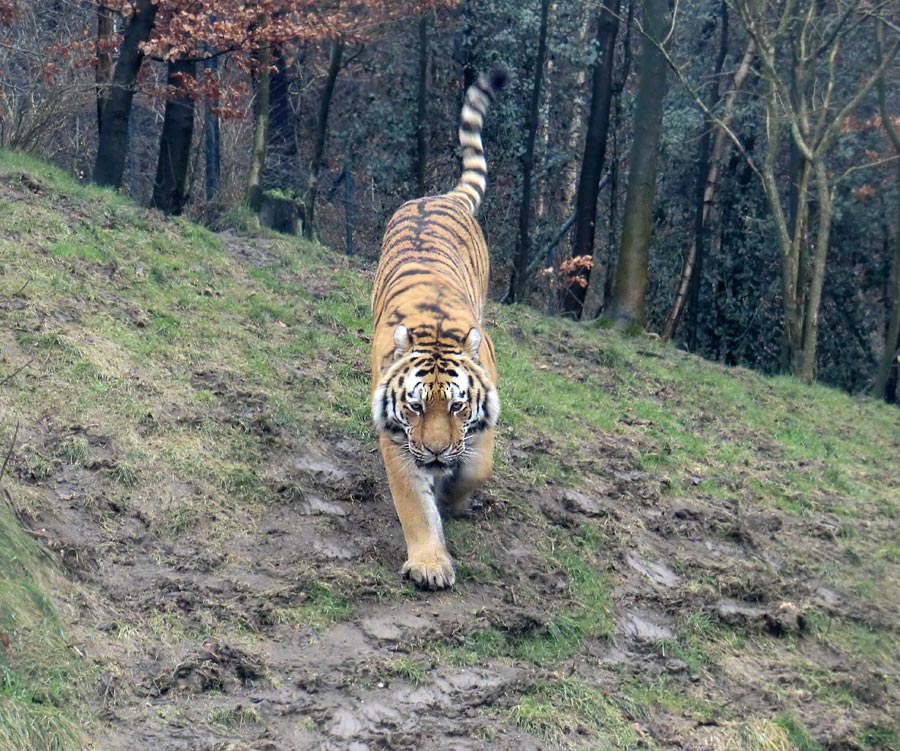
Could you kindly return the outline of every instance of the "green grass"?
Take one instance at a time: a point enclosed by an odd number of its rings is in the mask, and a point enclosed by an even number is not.
[[[820,744],[816,743],[809,735],[807,731],[797,719],[789,715],[783,715],[776,720],[776,724],[785,731],[791,743],[796,751],[825,751],[824,747]]]
[[[349,619],[354,611],[354,602],[336,591],[332,585],[310,582],[304,588],[302,605],[280,606],[273,608],[270,619],[276,623],[293,626],[308,626],[319,632],[335,623]]]
[[[585,748],[583,738],[591,738],[590,748],[613,748],[628,751],[659,748],[651,738],[637,728],[635,721],[640,710],[625,699],[590,687],[578,679],[554,675],[550,680],[537,683],[526,691],[508,713],[509,721],[558,749]]]
[[[373,448],[368,399],[369,281],[344,259],[321,246],[264,233],[256,238],[261,255],[250,263],[234,256],[221,238],[184,220],[161,220],[114,193],[75,183],[61,172],[18,155],[0,153],[0,173],[29,172],[47,187],[0,207],[0,300],[11,300],[0,336],[0,380],[23,368],[0,389],[0,417],[7,441],[16,422],[24,426],[4,486],[23,515],[38,512],[57,478],[91,479],[95,486],[83,498],[102,529],[116,521],[104,498],[127,510],[155,498],[145,514],[152,533],[163,538],[200,534],[212,546],[256,528],[276,499],[281,462],[271,436],[289,435],[294,448],[308,441],[355,439]],[[620,558],[638,524],[634,508],[696,503],[731,514],[769,514],[785,522],[771,533],[775,549],[799,575],[859,598],[862,607],[897,601],[900,563],[895,485],[900,415],[895,408],[783,377],[770,378],[697,360],[660,342],[550,318],[522,306],[488,307],[486,326],[497,347],[502,410],[490,501],[526,528],[542,575],[560,583],[556,593],[522,578],[515,601],[541,614],[541,625],[521,633],[495,625],[470,634],[464,643],[440,643],[423,655],[399,657],[387,671],[414,684],[426,679],[429,659],[472,665],[511,660],[554,678],[534,683],[510,710],[509,720],[561,748],[582,731],[597,748],[654,748],[632,725],[649,704],[707,721],[716,718],[703,699],[672,684],[627,678],[622,692],[606,692],[563,673],[589,646],[612,637]],[[0,720],[0,749],[78,748],[84,695],[75,690],[84,668],[68,650],[47,596],[55,585],[39,549],[7,514],[0,525],[0,570],[17,572],[0,593],[22,611],[0,623],[0,632],[17,634],[18,651],[0,649],[4,679]],[[752,637],[721,627],[701,606],[740,584],[714,570],[678,569],[684,587],[672,594],[677,629],[648,659],[677,658],[695,681],[716,672],[725,656],[738,658]],[[896,629],[869,627],[812,611],[808,636],[783,638],[776,646],[798,652],[811,643],[866,666],[896,661]],[[503,588],[511,577],[494,559],[493,527],[464,520],[446,525],[463,593]],[[273,622],[323,631],[354,616],[360,606],[352,584],[308,583],[297,599],[272,609]],[[539,505],[565,487],[614,502],[622,516],[565,526],[547,520]],[[834,553],[798,560],[790,534],[809,536],[823,518],[837,528]],[[416,595],[374,563],[356,579],[373,580],[378,598],[398,600]],[[843,706],[857,700],[812,671],[803,677],[814,698]],[[859,727],[859,747],[897,749],[896,727]],[[794,719],[777,723],[798,751],[818,749]],[[185,637],[165,614],[157,614],[153,628],[174,640]],[[222,221],[253,231],[254,220],[240,207]],[[224,730],[243,720],[216,709],[208,722]],[[734,728],[733,738],[755,738],[750,724]]]
[[[862,747],[867,750],[878,751],[900,751],[900,731],[896,728],[890,728],[874,726],[864,730],[860,737],[860,742]]]
[[[88,670],[71,651],[58,613],[47,593],[56,585],[53,564],[36,543],[23,532],[14,518],[0,500],[0,606],[0,632],[9,645],[0,644],[0,751],[74,751],[84,747],[79,694],[86,688]]]
[[[261,718],[258,711],[252,707],[240,705],[232,708],[214,707],[208,714],[208,723],[217,730],[231,732],[242,730],[247,725],[260,723]]]
[[[400,657],[390,662],[387,666],[388,674],[407,681],[414,685],[418,685],[423,682],[428,671],[428,667],[421,661],[412,659],[408,657]]]

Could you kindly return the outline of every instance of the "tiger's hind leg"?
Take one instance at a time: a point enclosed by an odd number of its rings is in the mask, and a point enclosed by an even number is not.
[[[482,433],[475,444],[467,449],[467,455],[449,477],[443,479],[438,486],[438,501],[442,509],[452,515],[463,515],[468,511],[472,495],[489,477],[492,472],[494,431],[488,430]]]

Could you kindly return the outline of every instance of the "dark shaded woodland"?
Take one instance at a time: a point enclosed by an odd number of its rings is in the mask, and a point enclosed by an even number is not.
[[[65,2],[0,3],[0,146],[38,155],[99,184],[112,186],[168,214],[185,214],[218,229],[247,223],[255,210],[340,251],[375,259],[386,219],[405,199],[452,187],[460,169],[456,129],[462,93],[478,72],[503,63],[514,76],[485,129],[490,188],[480,218],[493,253],[495,299],[525,303],[562,315],[655,333],[707,358],[768,372],[784,372],[897,402],[900,341],[900,87],[898,5],[850,0],[687,0],[609,0],[605,3],[493,0],[323,7],[307,3],[265,2],[248,15],[232,2]]]

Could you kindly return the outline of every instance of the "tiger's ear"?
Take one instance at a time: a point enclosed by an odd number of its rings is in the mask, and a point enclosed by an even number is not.
[[[393,337],[394,345],[393,360],[395,361],[401,357],[409,348],[411,344],[410,341],[407,327],[401,323],[395,330]]]
[[[477,328],[473,327],[469,331],[463,344],[463,350],[468,354],[470,358],[476,362],[478,362],[479,348],[482,340],[482,336],[480,332]]]

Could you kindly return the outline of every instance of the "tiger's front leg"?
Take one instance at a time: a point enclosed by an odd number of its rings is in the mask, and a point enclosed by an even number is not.
[[[440,508],[453,515],[458,516],[465,514],[469,509],[472,496],[491,475],[493,461],[494,429],[485,431],[472,441],[467,451],[468,455],[454,471],[452,475],[438,483],[438,500]]]
[[[432,475],[417,468],[405,450],[382,435],[380,439],[380,446],[396,511],[402,526],[407,546],[407,558],[401,573],[415,582],[418,586],[429,589],[445,589],[455,584],[455,574],[452,561],[446,548],[440,516],[435,496],[435,481]]]

